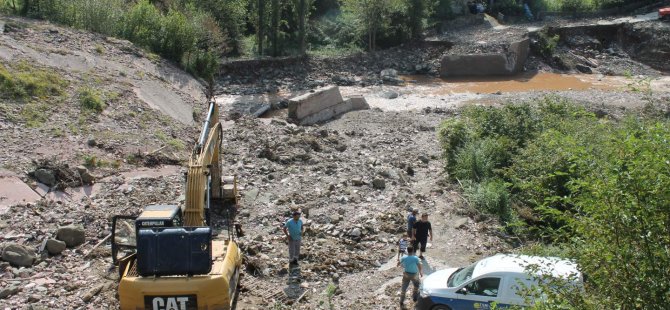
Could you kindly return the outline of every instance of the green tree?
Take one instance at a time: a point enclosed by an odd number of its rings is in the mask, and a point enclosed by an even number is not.
[[[300,54],[304,54],[306,49],[305,41],[306,35],[306,29],[305,25],[307,16],[307,5],[306,0],[299,0],[298,13],[299,34],[299,38]]]
[[[124,27],[122,30],[122,36],[127,39],[143,47],[152,49],[155,51],[159,49],[160,45],[160,38],[159,33],[162,26],[162,17],[160,11],[152,4],[147,0],[140,0],[128,11],[124,19]]]
[[[384,18],[388,15],[390,3],[393,0],[343,0],[342,3],[344,11],[353,15],[358,29],[365,34],[367,43],[368,50],[373,51],[376,49],[376,40],[377,34],[382,25]]]
[[[270,35],[271,39],[272,53],[271,53],[273,57],[277,57],[279,50],[278,44],[279,30],[281,11],[280,0],[272,0],[271,7],[272,18],[271,19],[271,33]]]
[[[670,146],[670,128],[666,122],[648,123],[635,120],[613,135],[606,144],[605,159],[597,170],[574,183],[574,191],[582,194],[576,199],[578,214],[571,223],[577,233],[574,239],[578,261],[585,274],[589,275],[589,283],[593,286],[590,291],[597,292],[598,300],[602,308],[637,309],[665,309],[670,302],[670,217],[670,166],[669,162]]]
[[[264,34],[265,26],[265,0],[258,0],[257,9],[257,37],[258,51],[258,55],[263,55],[263,43],[265,39],[265,32]]]
[[[423,20],[426,16],[426,5],[425,0],[409,0],[408,14],[409,16],[409,24],[411,39],[418,39],[421,37],[423,30]]]

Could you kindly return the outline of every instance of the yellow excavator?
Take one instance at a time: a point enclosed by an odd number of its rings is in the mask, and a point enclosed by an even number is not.
[[[235,217],[238,207],[237,181],[235,177],[222,177],[221,157],[222,153],[222,127],[220,123],[218,105],[210,99],[208,112],[201,134],[190,158],[186,180],[185,205],[181,207],[176,205],[156,205],[146,206],[139,216],[116,215],[112,221],[112,254],[114,263],[118,266],[120,279],[118,293],[121,309],[174,310],[214,310],[235,309],[242,259],[242,255],[234,236],[241,233],[240,227],[235,225]]]

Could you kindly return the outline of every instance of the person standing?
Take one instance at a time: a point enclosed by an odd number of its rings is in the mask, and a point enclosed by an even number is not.
[[[410,247],[406,250],[408,251],[408,255],[401,258],[397,265],[398,266],[403,266],[404,270],[402,280],[400,303],[401,309],[405,309],[404,306],[404,302],[407,290],[411,281],[413,285],[413,289],[412,298],[415,302],[418,297],[418,292],[420,284],[420,277],[423,277],[422,266],[421,261],[415,256],[415,252],[414,248]]]
[[[413,229],[414,225],[417,221],[417,215],[419,211],[416,207],[408,214],[407,219],[407,233],[410,238],[413,239]]]
[[[428,220],[428,213],[422,213],[421,220],[416,222],[413,227],[414,244],[414,248],[420,250],[419,258],[424,259],[423,253],[425,253],[428,239],[432,242],[433,236],[431,224]]]
[[[296,264],[297,266],[300,253],[301,239],[304,232],[304,227],[301,219],[300,218],[301,213],[298,211],[293,212],[293,217],[284,224],[283,231],[288,241],[289,253],[289,263]]]
[[[397,261],[400,261],[401,256],[406,255],[407,255],[407,250],[409,246],[410,242],[410,237],[406,234],[401,237],[401,238],[398,242],[398,252]]]
[[[533,12],[532,14],[531,7],[531,0],[523,0],[523,5],[524,13],[529,22],[534,20]]]

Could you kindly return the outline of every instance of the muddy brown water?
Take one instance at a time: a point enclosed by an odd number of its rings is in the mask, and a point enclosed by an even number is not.
[[[515,76],[458,78],[439,78],[421,75],[412,75],[400,77],[409,85],[413,85],[427,86],[430,94],[437,95],[447,95],[459,93],[476,93],[481,94],[503,92],[555,91],[572,90],[585,90],[596,89],[609,90],[618,89],[626,86],[626,80],[620,77],[599,76],[580,74],[562,74],[543,72],[526,72]]]

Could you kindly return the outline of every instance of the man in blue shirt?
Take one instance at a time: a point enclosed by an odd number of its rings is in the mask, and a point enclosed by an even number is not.
[[[413,240],[413,228],[414,224],[417,222],[417,215],[419,211],[416,207],[408,214],[407,219],[407,225],[408,223],[407,229],[407,233],[411,240],[412,238]]]
[[[415,252],[414,248],[410,247],[406,250],[408,251],[408,255],[402,257],[398,263],[398,267],[402,265],[404,269],[402,281],[400,303],[401,309],[405,309],[404,307],[404,303],[406,292],[409,286],[409,283],[412,282],[413,286],[413,292],[412,297],[415,302],[418,297],[418,292],[420,284],[420,277],[423,277],[422,268],[421,262],[419,258],[415,256]]]
[[[284,224],[283,231],[288,241],[289,253],[289,263],[296,264],[297,266],[300,253],[301,239],[302,235],[304,232],[304,227],[302,222],[300,218],[301,213],[298,211],[294,211],[292,219],[290,219]]]

